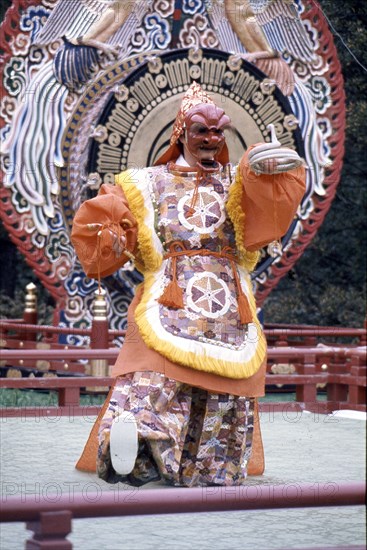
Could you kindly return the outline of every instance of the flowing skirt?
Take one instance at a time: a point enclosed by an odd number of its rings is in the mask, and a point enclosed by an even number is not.
[[[110,483],[125,482],[135,486],[139,486],[152,481],[163,480],[171,485],[188,487],[217,485],[222,486],[240,485],[245,481],[247,474],[247,465],[251,454],[254,418],[254,399],[226,394],[216,394],[172,380],[159,373],[148,371],[131,373],[118,378],[108,406],[100,425],[97,470],[99,477]],[[111,463],[109,438],[112,421],[124,411],[130,411],[137,421],[139,449],[133,472],[126,476],[121,476],[114,471]]]

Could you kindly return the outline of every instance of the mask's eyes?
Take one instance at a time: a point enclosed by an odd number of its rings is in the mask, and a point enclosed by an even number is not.
[[[194,123],[191,127],[191,132],[202,136],[206,135],[213,134],[220,136],[224,135],[223,129],[219,128],[211,127],[209,128],[203,124],[199,123]]]
[[[189,129],[190,132],[197,134],[203,134],[207,133],[208,129],[206,125],[202,123],[198,122],[194,122]]]
[[[221,129],[217,128],[210,128],[210,129],[204,126],[201,126],[196,129],[196,132],[202,135],[208,134],[209,133],[213,133],[217,135],[223,135],[223,131]]]

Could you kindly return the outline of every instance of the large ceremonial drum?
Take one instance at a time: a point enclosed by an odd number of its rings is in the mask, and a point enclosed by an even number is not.
[[[231,162],[236,163],[250,144],[270,141],[268,125],[273,123],[280,143],[298,152],[307,165],[307,189],[299,210],[282,242],[282,252],[264,249],[252,279],[259,308],[278,282],[296,262],[319,228],[333,200],[342,164],[345,116],[342,77],[331,34],[316,3],[310,0],[293,3],[270,0],[250,4],[266,51],[258,51],[255,38],[243,39],[222,0],[132,2],[130,14],[98,48],[83,43],[81,37],[102,22],[107,8],[116,9],[114,2],[87,0],[82,2],[35,0],[16,0],[0,28],[3,44],[0,124],[3,145],[1,158],[4,180],[0,191],[2,203],[1,217],[10,236],[56,301],[61,324],[83,327],[91,322],[90,304],[97,284],[85,276],[70,243],[70,232],[75,212],[84,200],[95,195],[103,182],[112,183],[116,174],[126,169],[152,165],[169,143],[173,123],[184,93],[196,81],[231,118],[234,129],[227,134]],[[141,275],[130,264],[103,281],[108,302],[111,328],[124,328],[126,321],[126,310]],[[243,22],[250,2],[242,0]]]

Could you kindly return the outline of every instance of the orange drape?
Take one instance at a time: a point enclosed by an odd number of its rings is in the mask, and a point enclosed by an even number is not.
[[[279,174],[265,174],[257,175],[249,169],[248,154],[255,145],[249,148],[240,161],[240,171],[243,183],[242,207],[245,213],[245,222],[243,230],[245,248],[250,251],[255,251],[275,240],[280,239],[287,231],[294,217],[305,192],[305,168],[301,167]]]

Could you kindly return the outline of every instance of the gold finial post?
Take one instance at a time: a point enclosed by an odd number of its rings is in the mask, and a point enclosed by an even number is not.
[[[26,285],[25,304],[23,315],[23,320],[25,324],[29,324],[33,325],[37,324],[38,320],[37,303],[37,286],[32,282]],[[24,331],[20,336],[21,340],[34,341],[37,339],[37,334],[34,332]]]
[[[31,282],[26,286],[25,305],[24,313],[37,313],[37,288],[34,283]]]
[[[94,301],[92,307],[93,317],[93,321],[107,321],[107,309],[106,292],[103,288],[95,290],[95,296]],[[102,346],[98,345],[98,347],[107,347],[104,345]],[[108,345],[108,340],[107,343]],[[94,347],[96,346],[91,346]]]

